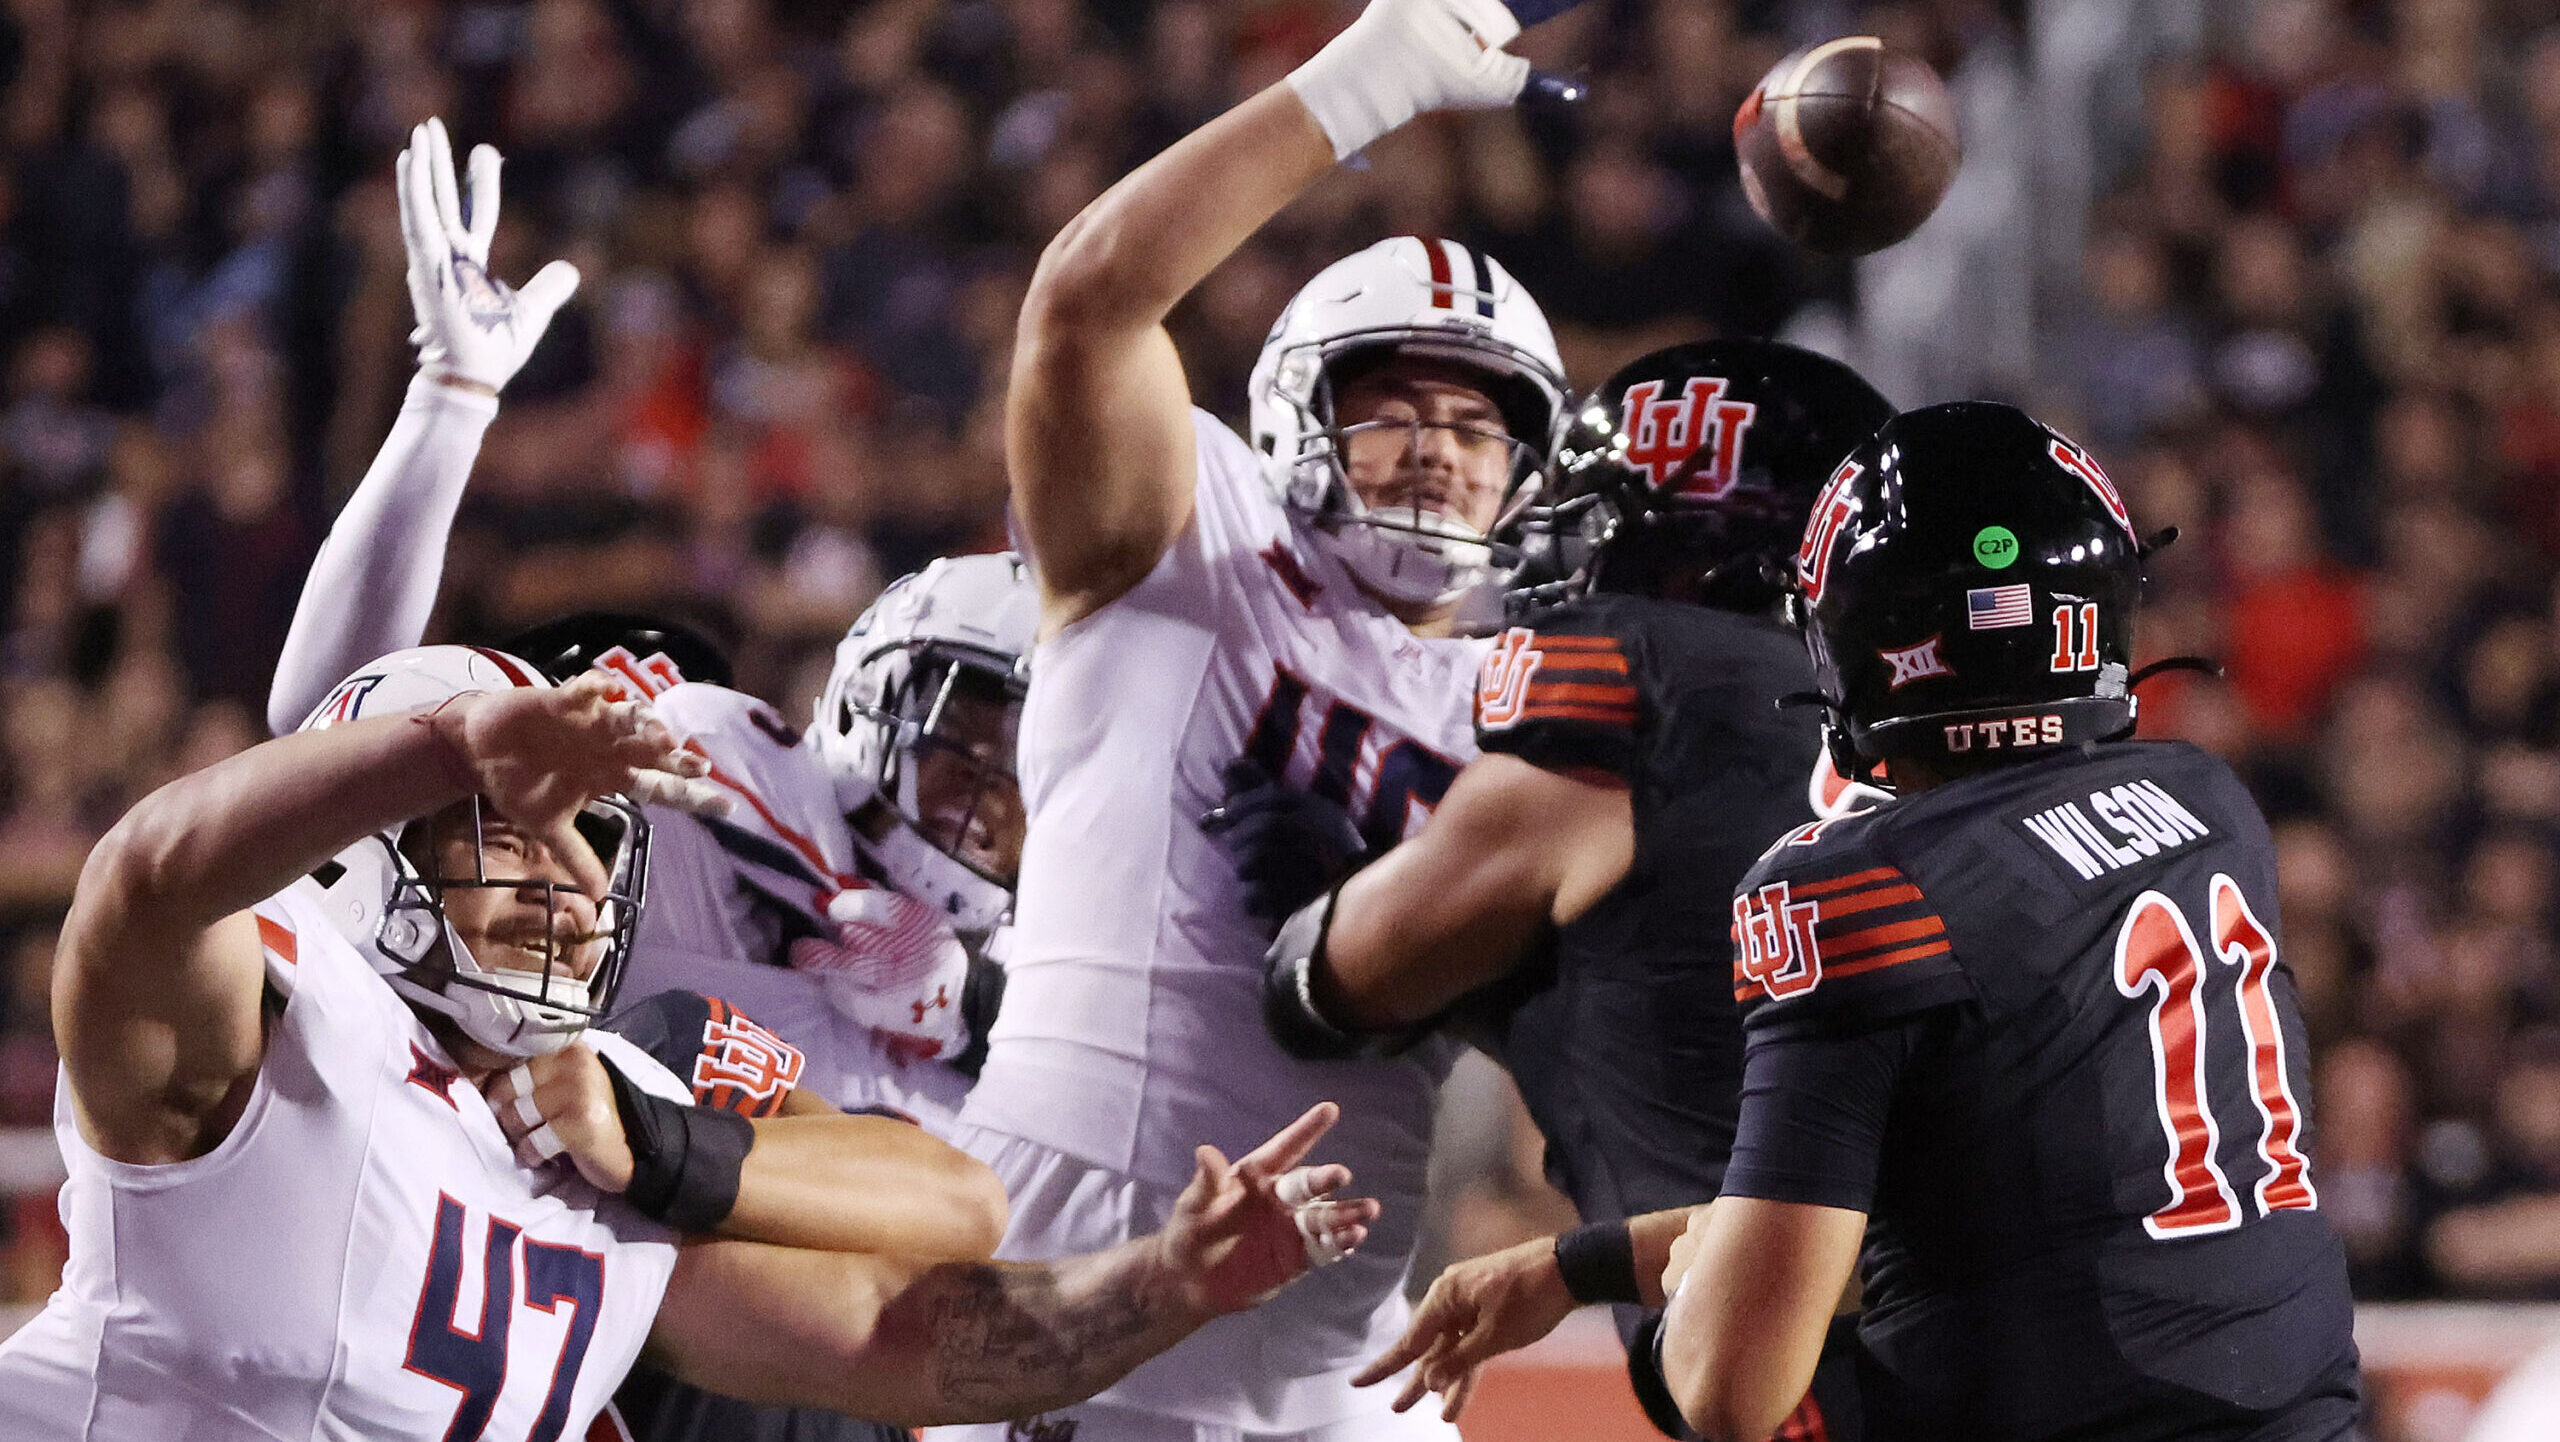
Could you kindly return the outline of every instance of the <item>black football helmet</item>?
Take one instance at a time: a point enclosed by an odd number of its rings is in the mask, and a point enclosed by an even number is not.
[[[698,630],[674,619],[635,612],[580,611],[531,627],[499,643],[502,650],[527,659],[556,685],[590,669],[604,670],[641,697],[653,696],[680,682],[705,682],[726,687],[734,685],[734,674],[726,649]]]
[[[2000,404],[1964,401],[1898,415],[1841,463],[1816,502],[1797,555],[1798,613],[1830,711],[1827,740],[1842,775],[1863,777],[1888,756],[1994,760],[1988,753],[2029,752],[2128,736],[2136,718],[2129,673],[2144,554],[2117,489],[2084,450],[2019,410]]]
[[[1788,566],[1813,501],[1841,457],[1894,415],[1893,406],[1849,367],[1808,350],[1774,341],[1732,338],[1682,344],[1652,352],[1620,369],[1576,407],[1545,492],[1512,509],[1513,541],[1531,561],[1514,590],[1532,604],[1589,589],[1662,596],[1745,612],[1767,611],[1780,602],[1788,587]]]

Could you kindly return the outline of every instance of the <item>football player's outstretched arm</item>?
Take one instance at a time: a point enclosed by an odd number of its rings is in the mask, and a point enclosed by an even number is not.
[[[536,837],[563,837],[579,803],[636,784],[642,768],[694,766],[644,708],[610,704],[599,680],[560,689],[466,694],[434,713],[366,720],[277,739],[168,784],[132,808],[88,856],[58,950],[51,1009],[83,1134],[104,1156],[133,1163],[165,1163],[195,1157],[220,1142],[244,1097],[236,1093],[263,1057],[263,960],[251,907],[362,837],[479,791]],[[600,895],[606,878],[596,873],[580,880]],[[562,855],[585,856],[584,848],[563,842]]]
[[[1013,500],[1042,588],[1046,627],[1053,632],[1108,603],[1145,577],[1190,516],[1195,464],[1187,384],[1164,321],[1176,303],[1332,164],[1426,109],[1508,105],[1526,83],[1528,64],[1498,49],[1519,26],[1495,0],[1374,0],[1352,26],[1303,67],[1153,158],[1086,207],[1047,245],[1026,298],[1018,331],[1008,403],[1007,445]]]
[[[1598,772],[1558,773],[1506,754],[1487,754],[1467,764],[1420,833],[1344,883],[1310,979],[1313,998],[1329,1020],[1345,1031],[1382,1031],[1426,1022],[1469,991],[1512,970],[1546,928],[1576,919],[1622,878],[1633,856],[1633,822],[1628,790],[1617,778]]]
[[[1324,1199],[1350,1177],[1340,1166],[1297,1166],[1339,1113],[1328,1103],[1317,1106],[1236,1164],[1207,1148],[1164,1230],[1103,1252],[1046,1263],[925,1262],[910,1258],[818,1253],[729,1241],[688,1244],[679,1259],[651,1337],[652,1358],[680,1377],[752,1401],[815,1406],[911,1425],[1007,1419],[1071,1404],[1093,1395],[1216,1316],[1254,1305],[1302,1273],[1319,1238],[1338,1255],[1363,1239],[1377,1203]]]
[[[989,1257],[1002,1238],[1010,1206],[1000,1183],[987,1166],[910,1123],[882,1116],[846,1114],[802,1089],[787,1093],[780,1114],[752,1119],[733,1200],[717,1221],[698,1230],[727,1238],[824,1251],[893,1253],[929,1259]],[[517,1071],[495,1074],[483,1088],[502,1130],[527,1166],[541,1166],[552,1159],[528,1140],[536,1125],[518,1105],[523,1095],[561,1153],[594,1186],[614,1194],[631,1190],[637,1163],[630,1127],[597,1052],[581,1043],[528,1060]]]
[[[1694,1208],[1677,1208],[1637,1216],[1617,1225],[1627,1232],[1633,1272],[1624,1296],[1575,1296],[1561,1268],[1556,1237],[1539,1237],[1499,1251],[1453,1263],[1435,1280],[1399,1341],[1352,1378],[1354,1386],[1371,1386],[1412,1368],[1393,1409],[1402,1413],[1431,1391],[1441,1395],[1443,1420],[1455,1421],[1463,1410],[1482,1363],[1540,1340],[1578,1306],[1616,1300],[1652,1308],[1663,1303],[1660,1279]]]
[[[523,363],[579,280],[575,268],[555,260],[517,292],[496,281],[485,269],[499,211],[500,156],[490,146],[476,146],[470,158],[470,218],[466,225],[449,141],[440,119],[418,125],[394,169],[421,364],[389,436],[334,523],[310,571],[271,685],[266,714],[272,733],[291,732],[337,681],[375,657],[421,642],[440,586],[446,543],[466,482],[504,385]]]

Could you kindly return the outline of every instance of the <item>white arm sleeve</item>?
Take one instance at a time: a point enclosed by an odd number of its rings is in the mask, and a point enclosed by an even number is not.
[[[421,374],[410,383],[402,409],[381,450],[336,519],[309,573],[278,662],[267,705],[269,728],[278,736],[294,729],[338,681],[369,660],[421,642],[439,589],[448,536],[467,479],[497,404],[496,398],[465,393]]]

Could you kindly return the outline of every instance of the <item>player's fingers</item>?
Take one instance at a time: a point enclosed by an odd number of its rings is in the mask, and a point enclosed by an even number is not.
[[[577,290],[582,276],[576,267],[565,260],[554,260],[546,265],[517,292],[519,313],[527,326],[537,330],[545,326],[556,312]]]
[[[1340,1164],[1297,1167],[1281,1175],[1274,1185],[1274,1195],[1282,1204],[1294,1207],[1304,1207],[1351,1183],[1352,1173],[1348,1167]]]
[[[543,1125],[544,1117],[535,1096],[536,1084],[528,1065],[520,1063],[507,1072],[507,1080],[512,1093],[512,1110],[527,1131]]]
[[[501,157],[496,149],[484,143],[473,146],[468,159],[468,228],[466,232],[470,254],[477,261],[486,264],[499,216]]]
[[[1394,1411],[1401,1412],[1408,1410],[1430,1391],[1427,1379],[1431,1362],[1445,1344],[1446,1336],[1435,1337],[1433,1346],[1414,1364],[1394,1406]]]
[[[550,825],[538,828],[538,833],[552,855],[570,870],[575,887],[589,898],[598,899],[605,897],[610,889],[610,876],[592,849],[574,827],[571,812],[562,816]]]
[[[1337,1104],[1327,1101],[1318,1103],[1255,1149],[1237,1164],[1237,1169],[1250,1178],[1258,1180],[1274,1177],[1294,1167],[1339,1118],[1340,1110]]]
[[[1474,1386],[1478,1369],[1470,1366],[1452,1385],[1443,1392],[1442,1420],[1454,1423],[1465,1406]]]
[[[467,240],[467,232],[462,221],[456,174],[448,133],[439,117],[431,117],[424,123],[427,134],[426,168],[435,203],[435,212],[447,244],[460,250]]]
[[[1195,1150],[1196,1171],[1191,1187],[1201,1190],[1204,1196],[1213,1196],[1225,1186],[1231,1174],[1230,1163],[1215,1146],[1201,1144]]]
[[[395,189],[401,230],[405,246],[413,261],[422,261],[434,255],[434,250],[427,242],[427,218],[431,213],[431,203],[424,209],[421,203],[425,198],[420,189],[420,142],[413,131],[413,142],[395,158]]]
[[[628,788],[628,794],[641,804],[666,806],[701,816],[716,818],[728,814],[732,804],[727,793],[711,783],[650,768],[642,768],[636,772]]]
[[[1351,1384],[1356,1387],[1372,1386],[1394,1376],[1421,1354],[1431,1338],[1435,1337],[1442,1320],[1434,1311],[1430,1297],[1417,1311],[1403,1335],[1385,1352],[1352,1376]]]
[[[1339,1204],[1324,1202],[1297,1208],[1292,1214],[1301,1237],[1311,1267],[1325,1267],[1344,1260],[1366,1235],[1365,1222]]]

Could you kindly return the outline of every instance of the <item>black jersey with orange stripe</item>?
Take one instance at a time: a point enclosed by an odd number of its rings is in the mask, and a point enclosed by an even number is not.
[[[799,1084],[804,1067],[803,1053],[719,998],[679,989],[660,992],[620,1008],[604,1025],[615,1034],[643,1049],[691,1087],[696,1104],[755,1118],[773,1116]],[[911,1430],[820,1410],[753,1404],[699,1389],[645,1363],[634,1367],[616,1391],[610,1415],[618,1414],[622,1436],[637,1442],[914,1442]]]
[[[2134,742],[2096,747],[1986,771],[1843,819],[1806,825],[1771,848],[1733,895],[1734,990],[1748,1033],[1744,1108],[1753,1154],[1728,1172],[1727,1193],[1824,1205],[1871,1197],[1862,1335],[1873,1360],[1865,1385],[1870,1437],[2127,1438],[2319,1434],[2353,1420],[2354,1354],[2342,1251],[2319,1209],[2309,1150],[2307,1045],[2280,947],[2272,840],[2254,803],[2227,765],[2188,744]],[[1895,1033],[1903,1053],[1871,1133],[1848,1127],[1825,1062]],[[1759,1138],[1805,1137],[1792,1158]]]
[[[1700,983],[1729,973],[1723,897],[1771,839],[1812,817],[1806,783],[1821,745],[1813,713],[1776,704],[1813,684],[1805,648],[1797,634],[1769,620],[1651,598],[1602,594],[1561,605],[1504,634],[1485,665],[1478,700],[1479,744],[1555,771],[1605,771],[1628,784],[1636,836],[1627,877],[1557,936],[1551,963],[1518,980],[1492,1037],[1548,1142],[1548,1173],[1588,1220],[1614,1219],[1713,1197],[1731,1141],[1741,1054],[1739,1020],[1721,987]]]
[[[755,1118],[774,1115],[800,1083],[805,1064],[803,1053],[720,998],[683,990],[668,990],[623,1007],[605,1023],[610,1030],[643,1049],[691,1087],[696,1104]]]

